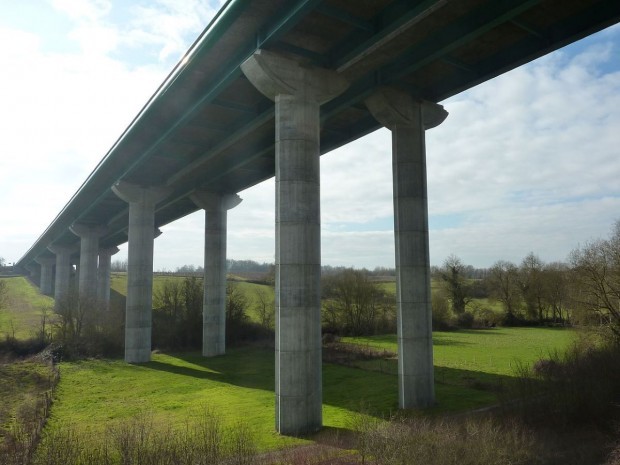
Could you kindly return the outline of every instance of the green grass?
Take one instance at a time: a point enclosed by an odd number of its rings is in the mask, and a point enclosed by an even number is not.
[[[514,376],[518,364],[530,364],[542,357],[547,357],[551,351],[565,349],[575,340],[575,332],[569,329],[553,328],[499,328],[475,330],[462,330],[447,332],[433,331],[434,366],[463,370],[480,372],[499,375]],[[397,352],[397,344],[396,335],[383,335],[366,337],[343,338],[343,342],[355,343]]]
[[[451,332],[433,332],[433,352],[438,406],[433,410],[439,412],[459,410],[484,406],[497,402],[497,395],[506,383],[511,383],[518,374],[518,368],[522,366],[526,367],[541,358],[547,358],[550,353],[567,349],[575,339],[575,331],[568,329],[546,328],[496,328],[480,330],[462,330]],[[366,337],[343,338],[343,342],[368,346],[397,353],[396,334]],[[397,375],[397,359],[361,361],[355,363],[362,369],[378,371]],[[444,395],[443,390],[449,387],[453,388]],[[465,390],[454,396],[460,387]]]
[[[52,429],[65,424],[79,425],[81,429],[99,432],[110,422],[133,416],[140,412],[150,412],[154,416],[182,428],[186,419],[200,414],[208,407],[220,415],[226,424],[234,424],[240,420],[248,424],[255,433],[260,449],[269,449],[307,441],[279,436],[274,431],[274,356],[271,350],[250,348],[231,350],[226,356],[206,359],[197,354],[154,354],[152,362],[141,365],[131,365],[121,361],[93,360],[61,364],[62,374],[50,423]],[[324,393],[325,401],[324,408],[325,426],[345,429],[352,414],[363,405],[372,405],[375,410],[389,411],[394,408],[396,400],[395,383],[391,376],[328,365],[324,369],[325,389]],[[355,390],[356,396],[350,396],[351,388]]]
[[[274,432],[274,357],[272,349],[247,347],[229,350],[226,356],[206,359],[195,353],[173,354],[154,354],[152,362],[135,366],[118,360],[89,360],[61,364],[61,377],[49,426],[52,430],[66,424],[97,434],[113,422],[129,418],[141,412],[151,413],[154,417],[183,428],[186,420],[210,407],[230,425],[242,420],[254,431],[260,449],[265,450],[303,443],[309,440],[281,437]],[[503,328],[493,329],[434,333],[435,366],[437,407],[430,410],[430,414],[460,411],[492,404],[497,400],[496,384],[511,377],[517,362],[530,363],[549,351],[566,347],[573,337],[573,331],[541,328]],[[373,360],[359,363],[358,368],[327,364],[323,366],[324,424],[329,431],[347,429],[356,415],[388,416],[397,410],[397,391],[396,360]],[[35,309],[45,304],[51,307],[51,299],[42,296],[24,278],[17,278],[10,291],[13,301],[31,309],[31,323],[36,329],[40,315]],[[344,338],[348,342],[396,351],[396,337],[392,335],[363,338]],[[269,287],[246,282],[237,284],[252,303],[255,290],[263,288],[273,292]],[[111,287],[118,295],[125,294],[126,276],[113,274]],[[180,278],[156,277],[155,286],[160,285],[164,280]]]
[[[40,327],[42,314],[46,311],[50,311],[53,307],[53,299],[40,293],[39,289],[23,277],[11,277],[9,278],[0,278],[2,281],[6,282],[7,290],[7,300],[5,308],[0,309],[0,337],[11,336],[21,340],[32,337]]]

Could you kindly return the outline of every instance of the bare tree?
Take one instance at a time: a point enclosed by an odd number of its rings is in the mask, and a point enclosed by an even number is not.
[[[545,303],[545,285],[543,277],[543,271],[544,265],[540,258],[531,251],[522,261],[518,271],[518,281],[520,293],[526,308],[526,313],[529,318],[533,319],[537,319],[542,322],[544,318]]]
[[[608,326],[615,336],[620,340],[620,221],[616,221],[610,238],[594,241],[581,248],[576,249],[569,255],[573,271],[575,290],[574,299],[581,308],[589,314],[597,315],[600,323]]]
[[[546,265],[543,271],[545,294],[546,308],[550,309],[552,314],[552,318],[554,322],[563,322],[569,320],[568,308],[570,295],[570,271],[568,266],[563,263],[555,262]]]
[[[340,272],[323,277],[324,315],[329,325],[333,325],[333,329],[338,329],[348,334],[355,335],[362,335],[373,334],[382,327],[389,325],[390,313],[393,308],[389,301],[383,288],[375,282],[371,281],[366,270],[346,269]]]
[[[518,283],[518,267],[509,261],[500,260],[495,263],[489,271],[488,281],[492,296],[503,305],[506,315],[507,321],[514,320],[519,309],[520,301],[520,295]]]
[[[259,317],[259,322],[265,329],[272,329],[274,324],[275,312],[275,306],[274,299],[269,299],[267,291],[263,288],[255,290],[255,309]]]

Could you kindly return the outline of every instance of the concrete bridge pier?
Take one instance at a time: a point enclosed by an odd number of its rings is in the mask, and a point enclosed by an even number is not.
[[[51,296],[53,292],[53,267],[55,263],[55,259],[52,257],[40,257],[35,260],[40,266],[40,288],[42,293],[46,295]]]
[[[398,370],[399,374],[399,408],[421,408],[431,406],[435,403],[432,339],[432,317],[431,304],[427,190],[425,144],[425,130],[437,126],[446,119],[447,113],[442,106],[431,102],[414,100],[409,94],[390,88],[383,88],[367,100],[367,106],[377,120],[392,131],[393,191],[395,226],[397,293]]]
[[[320,288],[321,258],[320,239],[320,105],[337,96],[347,88],[348,82],[331,70],[305,67],[292,60],[273,53],[260,50],[242,64],[242,71],[259,91],[275,102],[276,214],[276,345],[276,430],[283,434],[300,434],[319,430],[322,425],[322,378]]]
[[[55,262],[56,267],[54,295],[55,301],[55,307],[57,311],[64,298],[69,294],[71,273],[72,269],[71,260],[71,255],[75,250],[75,246],[65,246],[51,244],[47,249],[56,255]]]
[[[234,208],[241,203],[242,199],[236,194],[230,195],[208,192],[196,192],[191,195],[191,200],[199,207],[205,210],[204,282],[202,355],[206,357],[221,355],[225,353],[226,294],[226,244],[227,222],[227,210]]]
[[[112,247],[99,250],[98,277],[98,283],[97,296],[99,300],[105,307],[105,309],[109,309],[110,297],[111,266],[111,256],[119,252],[118,247]]]
[[[125,344],[125,361],[131,363],[141,363],[150,361],[151,353],[152,303],[154,233],[155,205],[169,194],[169,189],[157,187],[144,187],[120,181],[112,187],[113,192],[120,198],[129,204],[128,257]]]
[[[79,272],[78,287],[80,300],[90,306],[97,300],[97,274],[99,243],[99,237],[105,233],[105,227],[99,225],[73,224],[70,229],[73,233],[80,238],[80,253]]]

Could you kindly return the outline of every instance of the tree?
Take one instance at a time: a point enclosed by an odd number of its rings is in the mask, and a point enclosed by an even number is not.
[[[442,280],[447,296],[451,303],[453,312],[457,315],[462,315],[465,311],[466,305],[471,301],[470,290],[470,286],[465,276],[465,271],[466,267],[456,255],[450,255],[444,262],[443,267],[439,270],[439,274]]]
[[[620,337],[620,221],[616,221],[610,238],[597,240],[585,245],[584,247],[573,250],[570,256],[570,262],[572,266],[575,289],[574,298],[577,305],[588,314],[598,316],[599,323],[608,327],[618,340]]]
[[[259,317],[259,324],[266,329],[272,329],[274,324],[275,314],[275,303],[273,298],[270,299],[267,292],[263,287],[255,291],[255,309]]]
[[[390,316],[394,308],[382,287],[375,282],[371,281],[366,270],[345,269],[344,271],[323,276],[324,317],[329,329],[352,335],[366,335],[373,334],[380,330],[386,329],[390,322]]]
[[[227,298],[226,303],[226,324],[228,329],[229,325],[231,328],[244,322],[247,320],[247,316],[246,312],[248,304],[247,299],[237,284],[228,281],[226,288],[226,294]]]
[[[567,265],[563,263],[555,262],[546,265],[543,271],[543,275],[545,291],[544,297],[546,302],[546,308],[551,309],[552,315],[553,322],[563,322],[569,319],[568,311],[568,307],[570,295],[570,282],[569,269]]]
[[[529,318],[534,319],[538,319],[541,323],[544,319],[545,301],[545,288],[543,276],[543,262],[531,251],[523,260],[518,271],[518,281],[520,293],[526,308],[526,313]]]
[[[509,261],[500,260],[495,263],[489,271],[488,281],[491,293],[494,298],[501,303],[506,314],[507,323],[513,322],[519,309],[520,299],[520,295],[518,283],[518,267]]]

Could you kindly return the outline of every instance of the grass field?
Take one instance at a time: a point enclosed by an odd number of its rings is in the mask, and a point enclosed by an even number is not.
[[[260,448],[264,450],[309,441],[278,436],[274,431],[274,350],[257,347],[246,347],[229,350],[226,356],[206,359],[195,353],[172,354],[156,353],[149,364],[131,365],[119,360],[87,360],[61,364],[61,378],[48,427],[50,431],[68,424],[82,431],[92,431],[96,436],[108,425],[144,412],[182,428],[187,419],[201,414],[205,408],[213,409],[228,425],[243,421],[249,425]],[[562,350],[572,340],[572,331],[540,328],[502,328],[498,329],[434,333],[437,407],[430,410],[430,414],[460,411],[492,404],[497,401],[497,385],[512,376],[517,363],[530,363],[551,350]],[[397,410],[397,389],[396,360],[361,361],[358,368],[329,364],[323,366],[324,418],[327,434],[348,429],[355,415],[388,416]],[[51,300],[41,296],[24,278],[10,278],[22,280],[11,286],[11,299],[20,308],[28,308],[33,315],[23,323],[38,325],[38,306],[51,305]],[[396,338],[392,335],[363,338],[344,338],[346,342],[396,351]],[[124,293],[125,278],[113,275],[112,287],[119,295]],[[262,286],[250,283],[239,283],[248,296]],[[155,278],[156,285],[170,278]],[[20,313],[12,309],[9,314]]]
[[[41,321],[41,317],[45,311],[51,312],[53,305],[53,299],[40,293],[39,289],[24,277],[7,277],[0,280],[6,282],[7,290],[7,297],[6,308],[0,308],[0,337],[10,336],[19,339],[26,339],[32,337],[40,327]]]

